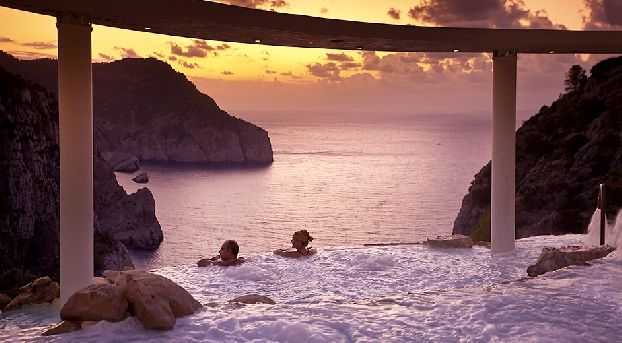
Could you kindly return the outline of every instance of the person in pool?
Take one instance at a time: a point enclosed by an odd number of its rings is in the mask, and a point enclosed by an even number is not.
[[[291,244],[292,242],[292,248],[286,249],[278,249],[274,251],[274,254],[285,257],[298,258],[304,256],[309,256],[315,254],[316,250],[312,248],[308,247],[308,245],[313,239],[307,230],[301,230],[295,232],[292,237]]]
[[[210,265],[227,266],[231,266],[238,265],[246,261],[242,257],[238,257],[239,250],[239,246],[237,242],[233,240],[226,240],[222,245],[220,250],[219,255],[213,257],[208,259],[202,259],[197,262],[198,267],[205,267]]]

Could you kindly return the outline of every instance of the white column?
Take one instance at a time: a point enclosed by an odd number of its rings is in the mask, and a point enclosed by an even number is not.
[[[93,242],[94,238],[93,219],[93,116],[92,93],[91,44],[91,24],[82,18],[64,15],[58,18],[57,26],[58,32],[58,89],[59,111],[60,181],[60,269],[61,307],[75,291],[88,285],[93,275]]]
[[[513,252],[515,248],[515,143],[516,101],[516,75],[517,57],[516,53],[509,51],[494,51],[493,56],[493,137],[492,160],[491,219],[491,253],[498,253]]]

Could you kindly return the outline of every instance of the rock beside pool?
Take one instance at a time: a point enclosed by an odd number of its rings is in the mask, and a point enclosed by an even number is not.
[[[72,321],[97,321],[104,320],[113,322],[122,320],[127,316],[128,306],[128,302],[125,297],[122,290],[118,287],[105,281],[107,283],[101,283],[93,284],[82,289],[71,295],[61,310],[60,315],[61,319]]]
[[[60,315],[63,322],[42,334],[46,336],[75,331],[103,320],[115,322],[125,319],[128,315],[135,315],[146,329],[170,330],[175,326],[176,318],[192,314],[202,307],[186,290],[172,281],[162,276],[143,271],[130,270],[128,271],[105,271],[102,278],[98,278],[96,283],[88,286],[78,291],[71,296],[61,310]],[[113,278],[115,283],[109,283]]]
[[[432,247],[439,248],[472,248],[473,242],[470,236],[461,235],[459,234],[448,236],[438,236],[434,239],[426,239],[425,243]]]
[[[175,318],[190,315],[203,306],[184,289],[172,281],[162,276],[142,271],[125,271],[119,273],[116,279],[116,285],[122,289],[129,303],[130,312],[136,315],[146,329],[171,330],[175,324]]]
[[[50,278],[48,276],[39,278],[20,288],[20,293],[6,306],[5,310],[12,310],[17,309],[25,305],[33,304],[50,303],[56,298],[60,297],[60,290],[59,285]]]
[[[270,298],[266,296],[255,294],[250,294],[248,295],[240,296],[233,299],[228,302],[232,303],[255,304],[260,303],[265,304],[269,304],[273,305],[276,304],[275,301]]]
[[[608,245],[594,247],[568,246],[559,248],[551,247],[544,247],[540,256],[535,264],[528,267],[527,271],[528,275],[533,277],[540,275],[572,265],[582,265],[589,261],[602,258],[606,256],[616,249]]]
[[[59,324],[46,331],[41,335],[44,336],[48,336],[61,334],[76,331],[81,329],[81,323],[79,322],[68,321],[64,321]]]
[[[137,183],[145,183],[149,182],[149,178],[147,173],[145,172],[143,172],[133,178],[132,180]]]

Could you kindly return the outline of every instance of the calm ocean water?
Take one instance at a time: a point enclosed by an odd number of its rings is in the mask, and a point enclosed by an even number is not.
[[[268,167],[246,168],[213,168],[195,165],[145,164],[142,169],[150,175],[148,186],[156,199],[156,212],[166,239],[155,253],[133,253],[134,262],[140,267],[151,268],[195,263],[199,258],[216,254],[223,240],[234,239],[240,244],[241,253],[269,251],[290,245],[291,234],[298,229],[307,229],[315,239],[311,246],[318,247],[360,246],[365,243],[396,242],[411,242],[442,234],[449,234],[463,198],[474,175],[491,157],[491,121],[489,117],[466,115],[411,115],[389,120],[337,119],[331,116],[308,120],[281,118],[253,121],[269,131],[274,151],[274,163]],[[143,186],[131,182],[132,175],[117,173],[118,182],[130,193]]]

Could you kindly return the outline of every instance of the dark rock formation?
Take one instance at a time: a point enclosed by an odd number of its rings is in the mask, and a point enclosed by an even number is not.
[[[48,276],[39,278],[28,284],[20,288],[20,293],[14,298],[11,301],[5,308],[5,310],[14,310],[26,305],[33,304],[50,303],[56,298],[60,297],[60,286]]]
[[[76,331],[81,329],[81,322],[64,321],[60,323],[42,333],[42,336],[49,336],[61,334]]]
[[[58,114],[56,101],[46,90],[0,69],[0,267],[0,273],[13,267],[25,267],[35,273],[42,274],[58,270],[59,242],[59,214],[58,199],[59,185]]]
[[[5,294],[1,293],[0,294],[0,311],[3,310],[6,305],[10,303],[11,299],[10,297]]]
[[[143,172],[133,178],[132,180],[137,183],[147,183],[149,182],[149,178],[147,173],[145,172]]]
[[[245,295],[237,297],[229,301],[230,303],[253,304],[268,304],[273,305],[277,303],[272,299],[268,297],[263,295],[253,294],[248,294],[250,295]]]
[[[622,121],[622,56],[602,61],[593,67],[589,79],[561,96],[549,106],[543,106],[538,113],[525,122],[517,132],[516,165],[516,236],[520,238],[535,235],[574,233],[584,233],[596,206],[598,184],[605,182],[607,192],[607,214],[611,219],[622,205],[622,147],[621,143]],[[489,162],[474,178],[453,226],[453,233],[470,234],[490,208],[490,193],[491,171]]]
[[[163,240],[163,233],[155,215],[155,202],[149,189],[143,188],[128,196],[123,189],[116,181],[116,177],[105,160],[97,153],[94,160],[94,195],[95,227],[109,232],[128,247],[142,249],[156,249]],[[104,266],[104,269],[117,269]]]
[[[128,153],[142,160],[154,161],[252,163],[269,163],[274,160],[270,140],[266,131],[252,124],[231,116],[220,109],[212,98],[199,92],[196,88],[183,74],[176,72],[166,63],[153,58],[145,59],[125,59],[109,63],[93,64],[94,110],[94,134],[95,144],[104,153],[112,151]],[[47,59],[31,61],[20,61],[5,53],[0,52],[0,66],[43,85],[56,93],[56,61]]]
[[[537,276],[572,265],[583,265],[592,260],[603,258],[616,249],[608,245],[594,247],[568,246],[559,248],[551,247],[544,247],[540,256],[535,264],[528,267],[527,272],[529,276]]]
[[[428,238],[424,243],[432,247],[439,248],[473,248],[473,242],[471,237],[458,234],[448,236],[438,236],[433,239]]]
[[[125,271],[119,273],[115,283],[122,291],[126,297],[130,307],[130,312],[136,315],[146,329],[171,330],[174,326],[177,318],[192,314],[203,306],[196,300],[183,288],[172,281],[162,276],[142,271]]]
[[[103,284],[93,284],[79,290],[70,296],[61,309],[60,316],[62,320],[75,321],[97,321],[104,320],[114,322],[122,320],[127,316],[128,302],[120,288],[110,283]]]
[[[58,134],[58,106],[54,97],[43,88],[0,69],[0,257],[0,274],[9,269],[26,270],[39,275],[58,276],[59,260],[59,157]],[[146,245],[142,237],[137,247],[145,248],[157,246],[152,241],[162,241],[162,234],[154,212],[153,199],[148,189],[129,197],[118,184],[110,167],[97,153],[94,157],[94,188],[95,226],[96,232],[126,233],[133,224],[135,231],[145,230],[150,237],[156,236]],[[106,236],[95,234],[95,269],[121,269],[132,264],[126,251],[115,239],[101,239]],[[112,227],[116,220],[109,216],[126,218],[127,222],[122,228]],[[132,214],[139,214],[140,218],[129,218]]]
[[[140,165],[139,160],[136,156],[126,153],[113,151],[108,151],[102,154],[102,156],[110,165],[115,172],[121,172],[132,173],[140,169]]]

